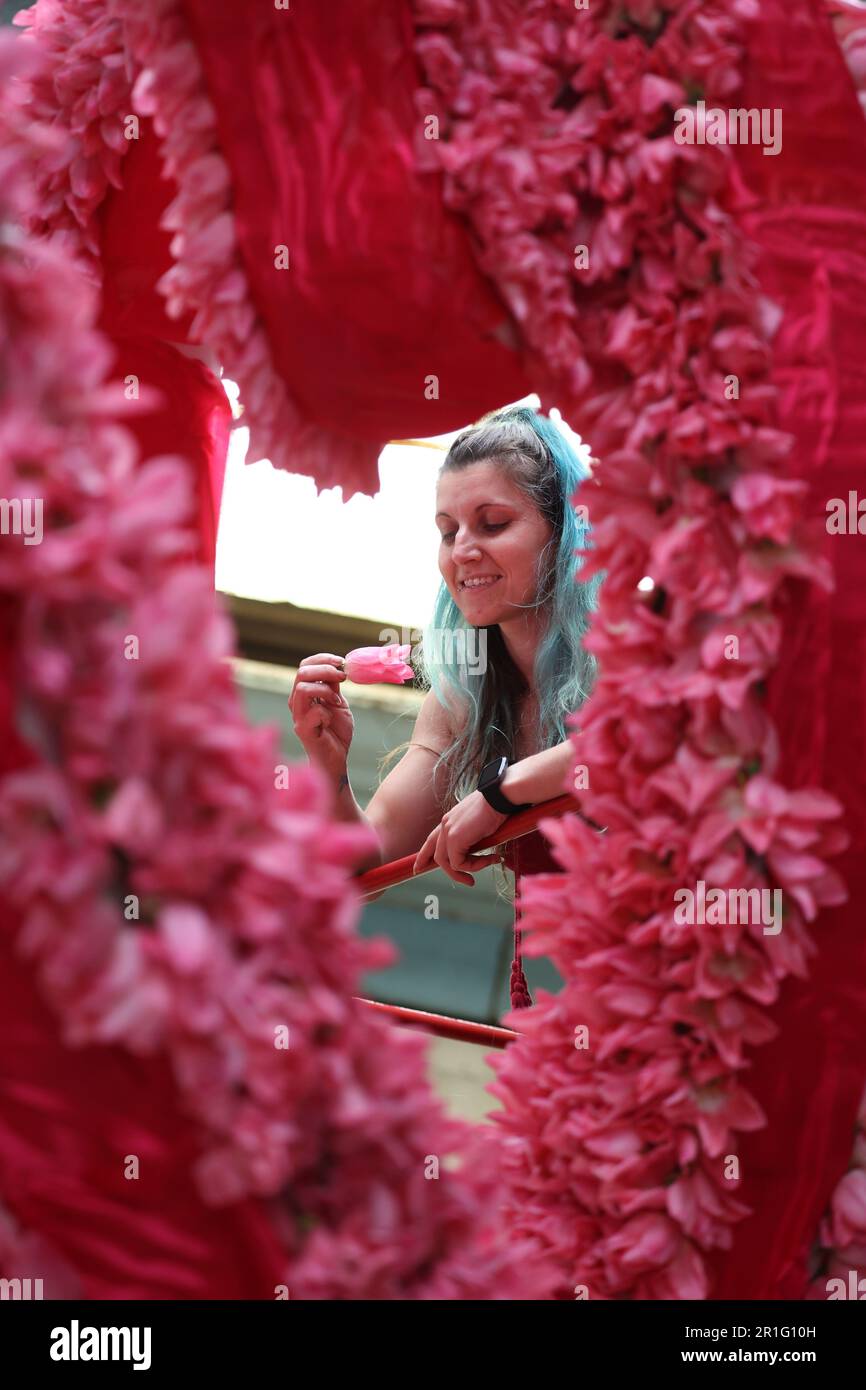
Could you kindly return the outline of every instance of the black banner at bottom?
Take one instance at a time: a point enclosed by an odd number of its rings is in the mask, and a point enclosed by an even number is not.
[[[268,1369],[294,1378],[307,1356],[325,1357],[330,1370],[342,1348],[348,1373],[361,1374],[365,1360],[373,1359],[381,1374],[392,1356],[401,1358],[402,1375],[413,1374],[399,1349],[408,1330],[420,1332],[425,1379],[438,1354],[452,1374],[459,1370],[460,1354],[451,1339],[442,1340],[443,1322],[454,1315],[475,1341],[465,1347],[475,1361],[480,1351],[487,1365],[504,1351],[506,1374],[513,1373],[523,1352],[537,1365],[540,1353],[549,1358],[551,1333],[563,1335],[565,1354],[601,1363],[610,1371],[638,1369],[662,1375],[679,1366],[808,1366],[824,1375],[856,1361],[866,1327],[858,1299],[805,1302],[556,1302],[532,1304],[472,1303],[472,1324],[465,1324],[467,1304],[376,1303],[246,1302],[46,1302],[10,1297],[0,1300],[0,1335],[5,1365],[43,1374],[60,1384],[72,1374],[98,1378],[101,1370],[161,1378],[181,1374],[247,1375]],[[341,1342],[332,1335],[343,1323],[361,1333]]]

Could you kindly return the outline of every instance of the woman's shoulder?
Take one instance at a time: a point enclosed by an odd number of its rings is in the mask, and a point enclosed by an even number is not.
[[[418,713],[410,742],[420,742],[440,753],[444,752],[453,742],[460,727],[456,713],[450,711],[442,704],[434,691],[429,689]]]

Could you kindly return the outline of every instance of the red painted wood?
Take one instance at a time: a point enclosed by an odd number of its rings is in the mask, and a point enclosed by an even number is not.
[[[578,801],[569,794],[563,794],[517,814],[496,831],[473,846],[470,852],[474,854],[503,843],[509,842],[535,830],[542,819],[561,816],[578,809]],[[377,892],[412,878],[416,854],[411,854],[374,868],[358,876],[357,883],[362,895]],[[439,867],[434,863],[420,872],[427,873]]]
[[[434,1035],[476,1045],[503,1048],[520,1035],[515,1031],[498,1027],[420,1011],[361,998],[359,1001],[368,1007],[390,1015],[398,1025],[414,1027]]]

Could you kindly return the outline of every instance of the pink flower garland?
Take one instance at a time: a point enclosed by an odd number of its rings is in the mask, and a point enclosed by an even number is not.
[[[528,1035],[496,1062],[502,1127],[509,1137],[510,1225],[557,1259],[562,1297],[669,1299],[707,1296],[704,1252],[731,1244],[731,1227],[746,1211],[736,1195],[736,1134],[767,1122],[739,1077],[749,1049],[774,1035],[765,1013],[787,975],[804,976],[812,946],[805,926],[823,906],[844,901],[844,886],[824,861],[844,846],[837,801],[816,790],[787,791],[777,780],[778,742],[761,700],[762,684],[775,664],[781,632],[775,610],[789,575],[828,582],[798,520],[803,486],[780,475],[790,441],[775,428],[769,344],[779,313],[758,296],[729,206],[730,150],[675,143],[671,112],[698,99],[724,104],[738,89],[742,27],[752,3],[602,3],[577,12],[569,0],[532,0],[518,9],[467,0],[416,0],[417,50],[428,82],[417,106],[440,117],[440,140],[427,142],[426,159],[445,170],[445,200],[473,223],[481,263],[500,290],[542,366],[539,388],[577,424],[604,462],[591,506],[595,544],[584,573],[607,572],[588,645],[600,659],[601,678],[575,738],[578,760],[590,773],[583,809],[607,830],[601,836],[577,818],[544,825],[565,873],[524,880],[521,900],[531,953],[551,956],[567,984],[519,1018]],[[681,924],[675,915],[675,890],[702,881],[719,889],[782,888],[783,931],[767,936],[759,923]],[[650,596],[636,588],[647,573],[656,583]]]
[[[41,500],[45,535],[38,545],[11,534],[0,541],[0,595],[16,616],[15,702],[18,726],[42,761],[0,781],[0,888],[18,912],[15,947],[30,961],[69,1046],[113,1044],[169,1058],[184,1105],[200,1126],[201,1149],[194,1173],[205,1200],[226,1204],[250,1194],[267,1198],[287,1251],[286,1281],[292,1298],[509,1298],[543,1296],[551,1285],[527,1251],[498,1232],[496,1154],[471,1127],[446,1119],[424,1080],[424,1043],[396,1031],[354,1001],[362,971],[387,963],[391,949],[356,936],[359,902],[348,881],[349,865],[369,832],[332,822],[328,791],[313,769],[280,765],[273,730],[248,727],[231,677],[231,626],[216,605],[208,576],[188,560],[190,483],[181,460],[155,457],[140,465],[128,432],[102,420],[118,403],[103,385],[110,348],[94,330],[96,295],[55,248],[23,235],[17,227],[34,210],[33,166],[58,151],[57,140],[18,103],[26,87],[12,79],[38,57],[35,45],[0,40],[0,495]]]
[[[131,113],[129,76],[124,59],[120,24],[107,11],[105,0],[43,0],[17,13],[14,20],[52,59],[36,69],[29,79],[29,110],[34,118],[53,128],[61,142],[59,159],[39,162],[32,172],[33,200],[26,213],[29,229],[55,242],[64,253],[77,258],[95,280],[99,279],[99,239],[94,217],[110,186],[121,187],[121,162],[130,145],[124,134],[123,118]]]

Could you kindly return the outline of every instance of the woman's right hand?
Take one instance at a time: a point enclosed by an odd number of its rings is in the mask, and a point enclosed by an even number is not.
[[[338,778],[346,772],[348,755],[354,732],[354,719],[348,704],[340,692],[340,683],[346,679],[341,657],[326,652],[301,659],[288,702],[295,732],[310,760],[331,776]]]

